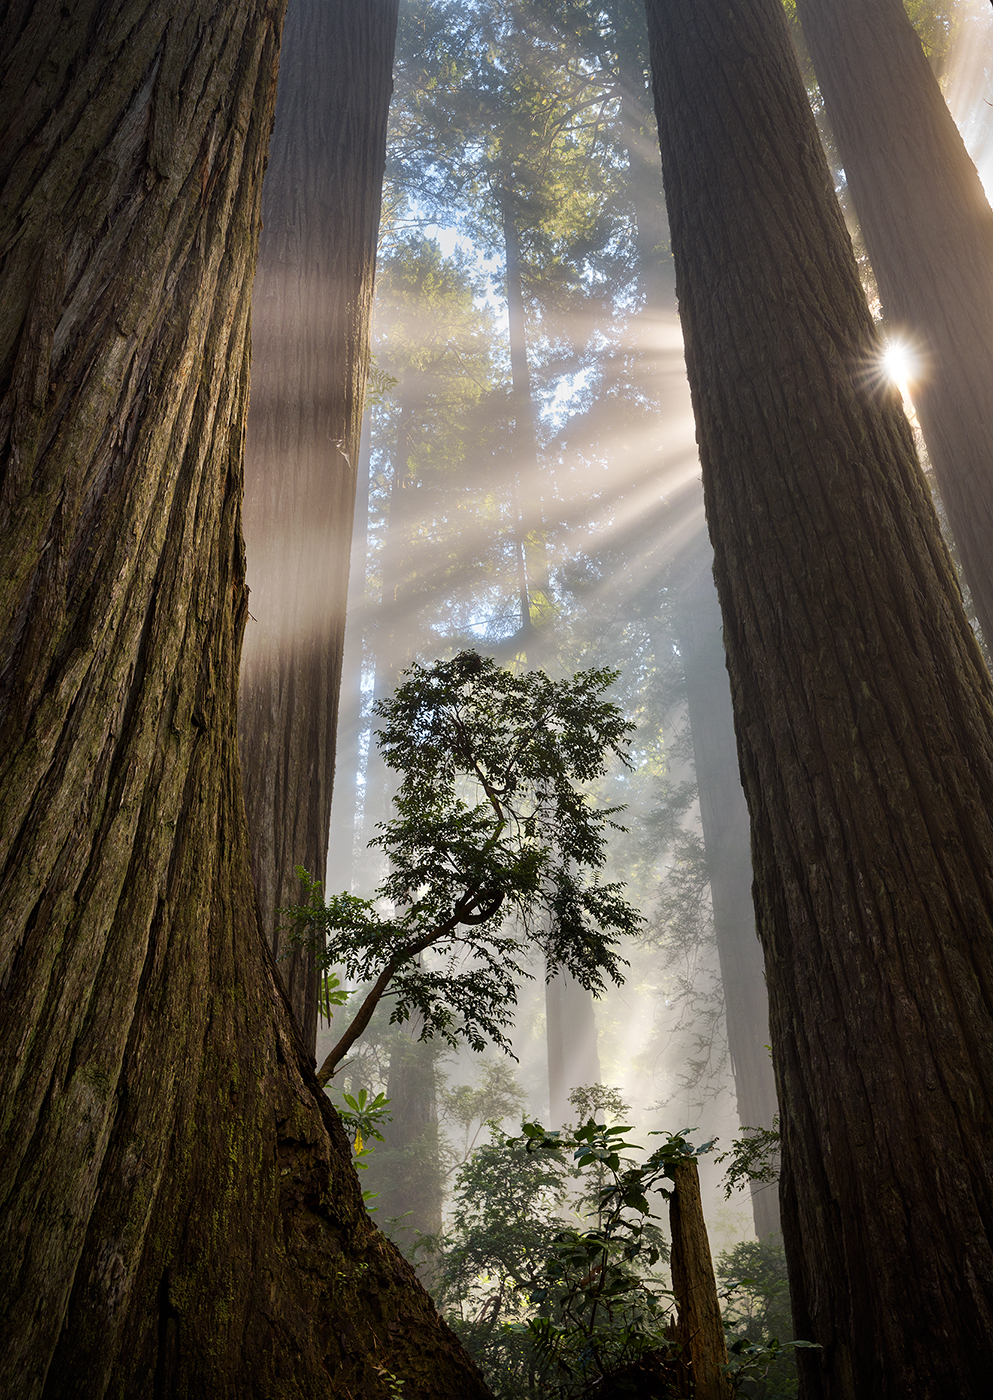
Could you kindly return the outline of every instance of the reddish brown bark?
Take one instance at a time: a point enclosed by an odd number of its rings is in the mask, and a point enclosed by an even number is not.
[[[350,548],[363,398],[368,364],[368,338],[398,0],[290,0],[285,30],[274,135],[263,195],[263,230],[253,302],[252,408],[248,427],[244,523],[251,601],[242,668],[239,728],[253,866],[263,921],[308,1048],[316,1046],[317,974],[313,952],[289,950],[279,910],[301,901],[298,865],[323,883],[327,857]]]
[[[671,1267],[673,1290],[677,1307],[676,1339],[680,1348],[678,1360],[685,1384],[681,1392],[700,1400],[731,1400],[731,1386],[724,1369],[729,1363],[707,1229],[703,1212],[697,1165],[694,1160],[684,1160],[675,1167],[670,1201]]]
[[[800,1353],[801,1392],[807,1400],[979,1399],[988,1393],[993,1324],[993,954],[993,690],[966,617],[897,394],[873,385],[864,372],[878,346],[779,4],[774,0],[650,0],[649,15],[667,198],[745,791],[750,809],[758,929],[765,951],[773,1051],[783,1122],[781,1202],[797,1335],[823,1347]]]
[[[993,414],[989,389],[993,378],[993,214],[981,182],[901,0],[798,0],[797,7],[877,282],[888,325],[917,349],[921,371],[913,387],[914,401],[949,522],[984,636],[993,635],[993,575],[988,548],[993,528]]]
[[[259,0],[163,7],[127,0],[116,9],[85,0],[70,9],[25,2],[0,19],[0,692],[0,971],[5,1003],[0,1038],[1,1393],[20,1397],[219,1397],[234,1400],[393,1394],[391,1372],[412,1396],[487,1394],[411,1273],[366,1218],[341,1127],[314,1082],[261,935],[250,872],[234,723],[239,646],[247,611],[239,512],[247,392],[249,304],[264,159],[273,108],[279,10]]]

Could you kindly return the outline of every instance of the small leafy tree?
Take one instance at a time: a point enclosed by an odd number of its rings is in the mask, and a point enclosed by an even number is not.
[[[591,670],[559,682],[538,671],[513,674],[471,651],[428,667],[414,665],[392,697],[378,703],[375,712],[383,723],[377,734],[386,765],[403,775],[394,803],[396,815],[373,841],[388,859],[388,872],[372,901],[343,893],[323,902],[319,887],[302,874],[310,896],[308,905],[291,911],[298,940],[316,947],[325,967],[339,964],[348,978],[372,986],[318,1073],[326,1084],[364,1030],[385,993],[393,997],[392,1023],[420,1014],[423,1039],[438,1034],[454,1045],[464,1038],[477,1051],[489,1040],[505,1048],[527,953],[541,951],[550,975],[564,967],[588,990],[602,991],[604,975],[622,981],[617,939],[636,930],[642,920],[614,883],[600,883],[607,833],[619,808],[596,808],[583,786],[604,773],[612,756],[627,764],[625,749],[633,726],[603,694],[617,678],[615,671]]]
[[[501,1400],[540,1396],[572,1400],[602,1394],[652,1397],[667,1394],[676,1380],[672,1371],[671,1294],[655,1267],[667,1258],[667,1244],[648,1201],[652,1192],[669,1196],[677,1165],[698,1154],[682,1134],[661,1134],[662,1144],[646,1157],[625,1139],[632,1129],[590,1118],[577,1129],[549,1132],[536,1123],[524,1123],[521,1137],[508,1138],[493,1126],[492,1143],[477,1150],[458,1172],[452,1223],[435,1262],[436,1299]],[[598,1087],[573,1096],[573,1101],[604,1095]]]
[[[651,1191],[670,1198],[676,1166],[713,1146],[693,1147],[683,1134],[652,1133],[665,1139],[648,1157],[638,1161],[629,1154],[643,1150],[624,1140],[633,1129],[624,1125],[608,1126],[592,1117],[574,1132],[548,1132],[537,1124],[524,1123],[522,1130],[529,1150],[542,1154],[568,1152],[586,1181],[578,1203],[582,1215],[576,1224],[560,1230],[530,1300],[537,1309],[524,1325],[531,1344],[534,1370],[544,1392],[565,1397],[595,1395],[607,1381],[625,1377],[634,1387],[630,1393],[653,1397],[669,1393],[672,1295],[652,1270],[669,1253],[648,1198]]]
[[[442,1090],[439,1095],[441,1114],[451,1130],[459,1135],[460,1140],[452,1146],[452,1171],[470,1157],[484,1128],[515,1114],[519,1117],[525,1109],[527,1095],[517,1082],[507,1060],[487,1060],[482,1065],[481,1083],[476,1086],[461,1084],[450,1090]]]

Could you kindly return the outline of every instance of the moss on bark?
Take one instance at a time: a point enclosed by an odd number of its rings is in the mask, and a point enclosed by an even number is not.
[[[163,6],[126,0],[111,13],[96,0],[60,10],[28,0],[6,10],[0,34],[0,559],[0,976],[9,1008],[0,1036],[0,1231],[7,1247],[0,1298],[7,1324],[0,1345],[1,1389],[25,1397],[296,1397],[388,1395],[387,1369],[415,1396],[487,1393],[408,1268],[366,1218],[341,1127],[318,1089],[262,937],[251,879],[236,738],[236,673],[247,611],[240,520],[250,304],[262,176],[273,105],[280,11],[263,0]]]

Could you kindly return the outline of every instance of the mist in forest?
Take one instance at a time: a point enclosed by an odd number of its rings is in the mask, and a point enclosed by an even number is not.
[[[406,666],[473,648],[512,668],[539,667],[558,677],[599,665],[620,671],[613,696],[637,724],[633,772],[614,771],[594,797],[627,808],[611,848],[609,878],[624,880],[645,918],[644,935],[624,948],[627,981],[598,1001],[559,977],[546,986],[543,965],[520,990],[513,1061],[495,1049],[482,1056],[416,1043],[416,1027],[390,1028],[381,1012],[335,1088],[389,1093],[394,1116],[371,1160],[381,1223],[405,1215],[399,1236],[442,1228],[448,1190],[422,1161],[425,1143],[447,1142],[445,1177],[471,1144],[486,1141],[488,1115],[515,1132],[523,1113],[553,1128],[577,1116],[568,1092],[595,1081],[617,1090],[637,1131],[693,1129],[693,1139],[729,1145],[741,1125],[771,1127],[775,1109],[758,951],[752,923],[747,828],[737,769],[665,217],[640,6],[605,6],[599,29],[569,33],[544,22],[541,4],[403,6],[375,306],[372,370],[359,473],[327,888],[370,896],[383,872],[368,842],[388,815],[393,782],[375,750],[371,704],[392,692]],[[966,0],[949,10],[940,62],[950,103],[980,162],[993,159],[988,8]],[[726,1205],[712,1153],[700,1165],[715,1248],[753,1233],[752,1202],[740,1192]],[[774,1186],[759,1191],[765,1229],[775,1229]],[[721,979],[738,948],[747,964],[740,986]]]
[[[543,965],[520,991],[513,1061],[494,1048],[484,1056],[402,1046],[419,1067],[399,1071],[397,1038],[381,1017],[341,1077],[341,1088],[390,1092],[395,1114],[369,1170],[381,1195],[380,1219],[410,1210],[415,1229],[438,1228],[438,1212],[383,1186],[398,1138],[401,1177],[410,1171],[409,1143],[436,1121],[454,1144],[461,1131],[445,1109],[458,1085],[481,1086],[492,1062],[511,1072],[526,1097],[503,1122],[517,1131],[522,1111],[551,1128],[578,1117],[568,1092],[596,1081],[617,1090],[640,1130],[694,1128],[698,1140],[733,1137],[737,1123],[702,843],[678,636],[681,577],[703,546],[702,494],[667,240],[642,17],[633,5],[622,35],[562,36],[524,7],[466,6],[468,31],[460,50],[441,12],[411,5],[402,17],[373,337],[374,367],[360,463],[327,888],[371,895],[382,871],[367,843],[387,816],[392,785],[371,738],[371,704],[392,691],[406,667],[472,647],[511,667],[539,667],[558,677],[599,665],[620,671],[614,697],[637,722],[633,773],[613,773],[595,800],[626,807],[611,850],[609,878],[624,880],[646,919],[645,936],[625,949],[626,982],[597,1002],[566,978],[546,985]],[[472,16],[497,46],[484,74],[471,36]],[[737,1201],[725,1234],[733,1239],[750,1230],[750,1206]],[[716,1212],[718,1169],[704,1165]],[[442,67],[456,75],[447,87],[434,79]],[[321,1028],[317,1060],[332,1036]]]

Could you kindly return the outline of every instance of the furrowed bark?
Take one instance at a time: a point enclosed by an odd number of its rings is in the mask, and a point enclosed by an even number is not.
[[[913,345],[921,364],[911,391],[945,509],[984,638],[993,634],[993,573],[988,545],[993,529],[993,410],[989,393],[993,375],[993,214],[981,182],[901,0],[798,0],[797,7],[877,282],[888,326]]]
[[[0,628],[0,973],[6,1009],[0,1033],[0,1308],[0,1391],[20,1397],[230,1397],[391,1395],[391,1372],[412,1396],[487,1394],[406,1266],[365,1217],[344,1134],[311,1075],[261,933],[251,878],[237,755],[235,708],[239,645],[247,611],[239,517],[248,375],[249,307],[265,150],[272,118],[280,10],[262,0],[160,7],[124,0],[114,9],[86,0],[69,9],[26,3],[0,20]]]
[[[868,379],[878,346],[780,8],[775,0],[650,0],[648,8],[666,191],[744,784],[751,817],[757,922],[765,953],[773,1051],[783,1124],[782,1208],[797,1337],[822,1345],[798,1357],[805,1400],[930,1400],[987,1395],[993,1327],[993,944],[993,690],[966,616],[897,394]]]
[[[253,865],[262,918],[308,1048],[316,1045],[318,975],[313,951],[290,949],[278,910],[299,903],[298,866],[323,883],[326,869],[351,537],[374,274],[398,0],[291,0],[287,13],[273,143],[263,194],[263,230],[253,302],[252,400],[246,453],[245,532],[251,602],[242,669],[239,729]]]

